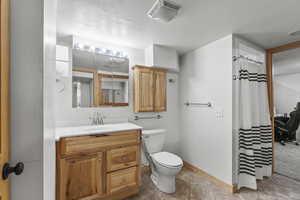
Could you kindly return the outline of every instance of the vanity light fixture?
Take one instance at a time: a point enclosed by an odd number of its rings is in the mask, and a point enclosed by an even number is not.
[[[78,48],[81,49],[85,48],[84,47],[84,45],[82,44],[78,44]]]
[[[95,47],[94,46],[90,46],[90,51],[95,52]]]
[[[115,63],[120,64],[126,62],[126,58],[116,57],[112,57],[109,59],[111,63]]]
[[[120,52],[120,56],[123,57],[129,58],[128,57],[128,55],[126,53],[122,52]]]
[[[90,46],[86,45],[85,44],[83,49],[86,51],[91,51]]]
[[[92,46],[87,45],[79,43],[75,43],[77,44],[74,44],[73,48],[76,49],[84,51],[94,52],[99,54],[111,56],[119,58],[128,59],[128,55],[124,52],[103,48]]]
[[[95,53],[102,53],[102,49],[100,48],[95,48]]]
[[[113,56],[114,56],[114,54],[112,50],[107,49],[106,51],[106,55]]]

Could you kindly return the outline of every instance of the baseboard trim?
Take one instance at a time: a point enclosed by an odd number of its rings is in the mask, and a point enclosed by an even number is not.
[[[232,193],[236,193],[237,191],[237,187],[236,185],[232,185],[228,184],[217,178],[196,167],[189,163],[185,161],[184,162],[184,166],[185,168],[190,170],[201,175],[208,177],[211,181],[217,185],[222,187],[231,192]]]

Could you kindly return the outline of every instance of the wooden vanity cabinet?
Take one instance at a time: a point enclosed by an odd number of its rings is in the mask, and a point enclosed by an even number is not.
[[[134,69],[134,112],[161,112],[166,111],[167,107],[166,102],[166,87],[166,69],[152,67],[136,66],[132,69]]]
[[[56,143],[57,151],[57,161],[56,182],[57,190],[56,192],[57,200],[90,200],[122,199],[134,194],[138,193],[140,184],[140,130],[134,130],[108,134],[63,138]]]

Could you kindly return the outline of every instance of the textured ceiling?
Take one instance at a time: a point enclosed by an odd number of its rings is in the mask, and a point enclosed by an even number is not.
[[[156,43],[176,48],[181,53],[195,49],[203,45],[227,35],[233,33],[240,35],[264,48],[268,48],[287,43],[293,41],[300,40],[300,37],[292,37],[287,34],[300,28],[300,14],[299,10],[300,4],[300,0],[177,0],[176,2],[182,5],[182,10],[178,17],[169,23],[162,23],[149,19],[146,14],[154,2],[154,0],[60,0],[58,12],[58,33],[62,35],[74,35],[89,39],[138,48],[144,48],[152,43]]]

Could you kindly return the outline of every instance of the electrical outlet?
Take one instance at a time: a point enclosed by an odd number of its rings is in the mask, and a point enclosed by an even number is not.
[[[224,117],[224,113],[223,109],[216,109],[216,117],[219,118],[223,118]]]

